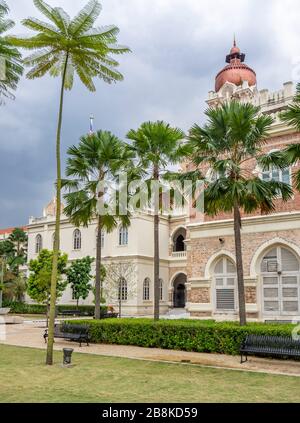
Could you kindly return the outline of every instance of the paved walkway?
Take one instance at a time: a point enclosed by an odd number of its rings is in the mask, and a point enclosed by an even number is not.
[[[55,350],[60,350],[71,345],[75,352],[134,359],[147,360],[170,362],[183,362],[198,365],[238,370],[259,372],[295,376],[300,377],[300,363],[293,361],[284,361],[256,358],[250,358],[248,363],[241,365],[239,357],[228,356],[224,355],[197,353],[169,350],[143,348],[131,346],[105,345],[90,345],[89,347],[83,346],[81,348],[76,344],[57,339],[55,343]],[[45,349],[45,344],[43,338],[45,328],[45,324],[41,322],[25,322],[24,324],[18,325],[6,325],[6,340],[1,340],[4,332],[0,332],[0,343],[8,345],[37,348]],[[3,325],[0,326],[0,331],[3,331]]]

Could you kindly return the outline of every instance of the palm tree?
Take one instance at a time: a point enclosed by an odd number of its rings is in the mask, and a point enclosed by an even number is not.
[[[234,233],[237,270],[240,325],[247,325],[246,314],[243,263],[241,233],[242,222],[241,211],[249,215],[259,209],[264,213],[269,213],[275,210],[274,200],[281,197],[284,202],[292,197],[292,188],[287,184],[273,180],[267,181],[262,180],[259,176],[254,174],[250,164],[255,159],[262,170],[280,164],[280,160],[270,154],[264,154],[264,148],[272,120],[271,116],[259,115],[260,109],[250,104],[243,104],[234,101],[219,108],[206,110],[206,115],[209,122],[202,128],[196,125],[190,130],[189,141],[189,148],[193,152],[191,156],[192,162],[197,168],[194,173],[199,175],[199,168],[210,168],[209,177],[205,180],[204,201],[205,212],[212,216],[216,216],[221,212],[232,213],[234,221]],[[187,175],[191,178],[191,172]]]
[[[181,129],[172,127],[168,124],[162,121],[155,122],[146,122],[141,125],[139,129],[128,131],[127,138],[132,141],[132,148],[138,159],[139,163],[139,167],[148,171],[148,177],[155,182],[162,182],[167,169],[170,164],[176,164],[185,156],[186,152],[183,146],[184,133]],[[154,208],[154,319],[159,320],[160,314],[159,310],[160,306],[160,265],[159,242],[159,224],[160,220],[159,213],[160,200],[156,198]]]
[[[68,153],[69,157],[67,161],[66,176],[73,179],[63,180],[63,186],[67,188],[70,192],[64,195],[66,201],[65,214],[70,217],[73,224],[77,227],[81,225],[88,226],[97,215],[97,240],[96,263],[95,298],[95,319],[100,319],[100,306],[102,281],[101,278],[101,257],[102,247],[101,242],[103,230],[110,234],[117,225],[120,220],[124,228],[130,225],[130,215],[119,213],[120,209],[118,206],[112,214],[109,206],[110,202],[106,192],[99,190],[99,183],[107,185],[118,181],[118,172],[132,167],[132,160],[133,154],[124,143],[111,133],[107,131],[99,131],[93,134],[81,137],[80,142],[78,147],[74,146],[68,149]],[[103,213],[99,212],[99,201],[103,202],[103,208],[108,207],[107,212]]]
[[[8,13],[9,9],[6,3],[2,0],[0,0],[0,105],[3,101],[3,98],[7,98],[14,99],[14,94],[11,92],[16,90],[20,77],[23,73],[23,68],[21,64],[21,55],[19,51],[14,47],[12,45],[3,34],[14,26],[14,22],[6,18],[6,14]]]
[[[35,18],[24,19],[22,24],[38,33],[30,38],[10,37],[14,45],[28,49],[37,51],[24,60],[25,64],[33,68],[28,72],[27,78],[32,79],[39,78],[48,73],[52,76],[61,78],[61,88],[56,143],[57,178],[56,183],[56,219],[52,276],[51,285],[51,297],[49,325],[49,333],[46,364],[53,365],[54,326],[55,316],[57,272],[57,266],[60,241],[61,186],[61,156],[60,152],[62,121],[64,98],[64,90],[72,90],[75,72],[89,91],[94,92],[96,88],[93,82],[93,77],[98,77],[108,83],[120,81],[124,78],[116,69],[119,63],[112,58],[108,54],[121,54],[129,52],[128,48],[117,45],[117,36],[119,29],[115,26],[92,28],[101,11],[101,6],[98,0],[91,0],[72,21],[69,15],[61,8],[53,8],[42,0],[33,0],[35,5],[42,14],[52,22],[50,23],[41,21]]]
[[[300,131],[300,83],[297,85],[296,94],[291,105],[289,105],[287,109],[281,115],[281,120],[285,122],[290,126],[294,128],[298,131]],[[285,165],[288,166],[294,165],[298,165],[300,160],[300,143],[296,143],[290,145],[283,151],[281,156]],[[295,185],[297,190],[300,191],[300,169],[295,174]]]

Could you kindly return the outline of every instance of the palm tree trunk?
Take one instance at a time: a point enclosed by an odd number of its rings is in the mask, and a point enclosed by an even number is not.
[[[159,287],[160,269],[160,265],[159,242],[159,192],[157,193],[158,197],[154,199],[155,203],[154,210],[154,320],[159,320],[160,316],[160,291]],[[154,168],[154,180],[158,182],[159,178],[159,171],[156,165]]]
[[[102,247],[101,243],[102,235],[102,220],[101,216],[98,216],[97,240],[96,262],[96,268],[95,289],[95,319],[99,320],[101,317],[100,309],[101,305],[101,265]]]
[[[245,293],[244,281],[243,262],[242,252],[241,233],[241,218],[240,211],[238,205],[235,205],[234,210],[234,228],[235,240],[236,258],[237,268],[238,290],[239,307],[240,325],[244,327],[247,323],[246,316]]]
[[[49,322],[48,338],[46,362],[47,365],[53,365],[53,355],[54,335],[56,300],[57,274],[58,259],[60,244],[60,224],[61,202],[61,154],[60,150],[61,140],[61,134],[63,110],[64,98],[64,89],[69,55],[67,54],[62,78],[59,113],[57,132],[56,145],[57,180],[56,189],[56,214],[55,235],[53,252],[53,256],[51,280],[51,288]]]
[[[159,217],[157,213],[154,217],[154,320],[159,320],[160,316],[160,302],[159,281],[160,274],[159,269],[159,261],[160,263],[159,254]]]

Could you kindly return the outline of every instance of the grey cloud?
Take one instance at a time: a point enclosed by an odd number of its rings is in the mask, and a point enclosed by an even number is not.
[[[145,120],[164,119],[186,131],[196,122],[204,122],[203,112],[208,91],[213,88],[215,75],[224,65],[225,56],[230,48],[234,32],[236,32],[239,45],[247,55],[247,63],[257,71],[259,88],[279,89],[284,81],[291,79],[292,69],[291,61],[296,49],[286,47],[298,45],[298,25],[300,9],[298,0],[267,0],[263,2],[258,0],[149,0],[102,0],[103,11],[99,21],[99,25],[114,23],[120,27],[120,43],[129,45],[134,53],[120,59],[125,81],[116,85],[108,86],[98,81],[96,94],[89,94],[77,80],[72,92],[66,95],[62,140],[63,159],[69,146],[77,143],[80,136],[87,131],[89,114],[94,113],[96,127],[111,130],[124,139],[129,128],[135,128]],[[0,191],[0,227],[26,224],[30,215],[39,215],[46,202],[53,196],[55,172],[54,144],[58,103],[59,81],[48,78],[38,81],[29,81],[23,78],[17,93],[17,99],[0,108]],[[31,0],[8,0],[14,20],[18,22],[14,33],[25,33],[19,21],[29,15],[38,16]],[[87,0],[47,0],[53,5],[63,6],[73,16]]]

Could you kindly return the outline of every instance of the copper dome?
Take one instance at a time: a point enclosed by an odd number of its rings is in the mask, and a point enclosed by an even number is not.
[[[235,42],[229,54],[226,58],[226,62],[230,63],[217,74],[216,79],[215,91],[218,92],[226,82],[232,83],[238,86],[242,85],[243,81],[247,81],[250,86],[255,86],[257,82],[256,75],[255,71],[243,63],[245,59],[245,55],[241,53]]]

